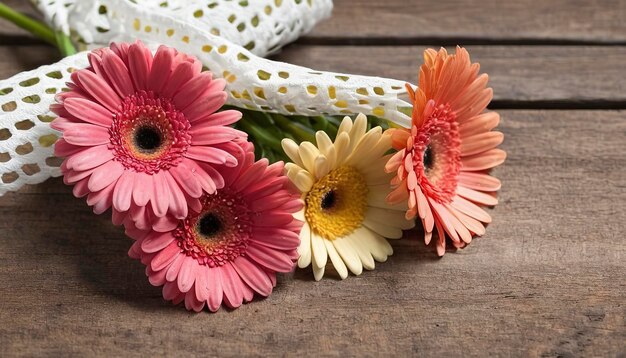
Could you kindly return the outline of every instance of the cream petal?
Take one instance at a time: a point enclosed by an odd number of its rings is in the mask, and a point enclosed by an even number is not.
[[[368,207],[367,211],[365,216],[366,220],[370,220],[405,230],[412,229],[415,225],[415,220],[407,220],[402,212],[393,210],[387,210],[374,207]]]
[[[379,234],[387,238],[398,239],[402,237],[403,233],[402,229],[375,221],[371,220],[372,219],[365,218],[363,224],[370,229]]]
[[[299,147],[300,156],[304,165],[304,168],[312,174],[315,174],[315,160],[320,154],[319,150],[312,143],[308,142],[302,142]]]
[[[312,187],[315,181],[314,181],[313,177],[309,173],[304,170],[301,170],[295,177],[293,181],[294,185],[302,192],[308,192]]]
[[[282,147],[286,155],[297,165],[301,167],[305,167],[299,153],[299,146],[292,140],[288,138],[284,138],[281,142]]]
[[[312,259],[313,261],[318,268],[322,268],[326,266],[328,254],[324,244],[324,239],[315,233],[311,233],[311,237]]]
[[[315,163],[315,175],[318,180],[320,179],[329,173],[330,169],[329,163],[326,157],[322,154],[321,154],[316,158]]]
[[[336,158],[335,167],[342,166],[350,152],[350,136],[346,133],[342,133],[337,136],[335,142]]]
[[[307,267],[311,262],[311,232],[310,227],[306,221],[303,225],[299,236],[300,240],[300,244],[297,251],[300,256],[298,260],[298,267],[303,268]]]
[[[341,279],[345,279],[348,275],[348,271],[346,266],[344,262],[339,255],[332,242],[328,240],[323,240],[325,246],[329,257],[335,269],[339,275]]]
[[[344,239],[349,241],[357,254],[362,263],[363,267],[367,270],[372,270],[375,268],[375,264],[374,259],[371,254],[366,242],[365,243],[366,238],[355,231]]]
[[[348,137],[353,125],[352,119],[348,116],[345,116],[342,120],[338,129],[336,139],[340,134],[344,133],[348,134]]]
[[[338,238],[333,240],[333,244],[339,254],[343,260],[347,267],[353,274],[357,275],[361,275],[363,269],[362,264],[355,250],[352,246],[349,241],[345,240],[345,238]]]
[[[312,262],[312,268],[314,276],[314,278],[316,281],[320,281],[324,275],[325,271],[325,265],[321,266],[318,266],[316,261],[314,259]]]

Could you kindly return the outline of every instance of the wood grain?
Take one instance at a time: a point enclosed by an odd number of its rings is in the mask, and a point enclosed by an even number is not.
[[[623,111],[501,111],[508,161],[494,173],[504,182],[499,205],[490,213],[495,217],[484,238],[476,239],[467,249],[448,253],[441,259],[411,235],[394,243],[395,255],[375,270],[340,282],[330,278],[316,284],[307,270],[282,278],[271,297],[230,312],[191,314],[162,302],[159,289],[149,286],[141,265],[125,257],[130,241],[104,216],[97,217],[57,179],[0,198],[0,298],[0,346],[9,355],[115,355],[132,356],[167,355],[380,356],[384,355],[415,356],[615,356],[626,351],[626,307],[623,300],[626,289],[626,251],[622,236],[626,214],[626,127]]]
[[[447,39],[465,39],[472,42],[484,43],[488,42],[525,43],[550,43],[554,41],[581,43],[589,42],[598,43],[617,43],[624,44],[626,40],[626,2],[619,0],[553,0],[547,1],[525,0],[490,0],[484,1],[462,0],[390,0],[382,1],[360,0],[340,0],[335,2],[333,17],[316,27],[310,36],[319,40],[346,39],[370,44],[384,42],[391,45],[401,43],[430,43],[435,38],[438,43]]]
[[[426,44],[434,41],[439,44],[450,39],[464,40],[468,43],[504,42],[511,43],[551,43],[555,41],[568,41],[572,43],[585,43],[626,44],[626,2],[619,0],[553,0],[547,1],[525,0],[484,1],[464,0],[389,0],[383,1],[361,0],[336,0],[334,4],[333,16],[315,28],[309,36],[309,40],[331,42],[338,39],[342,42],[353,41],[370,44],[383,42],[388,44],[403,43]],[[32,15],[37,16],[27,0],[5,0],[8,5]],[[4,26],[0,21],[0,34],[11,35],[25,34],[12,26]]]

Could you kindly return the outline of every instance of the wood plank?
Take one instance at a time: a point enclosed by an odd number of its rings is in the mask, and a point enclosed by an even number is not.
[[[537,42],[543,40],[569,40],[573,42],[624,43],[626,39],[626,2],[619,0],[556,0],[546,1],[524,0],[511,1],[435,0],[414,1],[398,0],[375,1],[367,0],[340,0],[334,2],[334,12],[330,19],[316,27],[310,36],[312,38],[340,38],[357,39],[370,43],[377,37],[391,43],[398,39],[404,39],[419,43],[439,43],[430,39],[465,39],[479,42],[505,40],[516,40],[520,42]]]
[[[580,103],[591,106],[596,102],[609,102],[621,108],[626,108],[626,57],[626,47],[586,47],[572,46],[568,47],[496,46],[469,46],[469,50],[474,61],[481,62],[482,71],[490,75],[490,83],[494,90],[494,106],[504,102],[508,108],[517,107],[517,103],[536,102],[541,103],[562,101],[558,104],[566,107]],[[286,48],[276,59],[317,69],[387,77],[413,82],[417,81],[418,66],[422,61],[422,52],[427,47],[417,46],[402,47],[320,46],[293,45]],[[0,47],[0,78],[7,78],[19,72],[57,61],[59,55],[54,48],[45,46]]]
[[[331,356],[486,356],[618,356],[626,350],[626,307],[623,300],[626,289],[626,246],[621,244],[626,214],[626,123],[623,111],[501,111],[508,161],[494,173],[504,181],[499,204],[491,213],[495,218],[484,237],[477,239],[466,249],[437,260],[436,254],[412,237],[393,242],[396,254],[374,271],[340,282],[330,279],[315,283],[309,271],[299,271],[291,277],[283,277],[271,297],[230,312],[191,314],[162,302],[159,290],[148,285],[141,265],[125,257],[130,241],[103,216],[97,217],[57,179],[0,198],[0,298],[0,345],[8,355],[113,355],[134,356],[183,354],[238,356],[246,355]]]
[[[402,0],[373,1],[369,0],[339,0],[334,2],[333,17],[317,26],[308,38],[314,41],[352,40],[367,43],[411,43],[416,44],[435,43],[439,44],[462,43],[510,42],[515,43],[568,41],[574,43],[626,43],[626,2],[619,0],[555,0],[539,2],[532,0],[507,1],[439,0],[410,1]],[[32,15],[38,16],[26,0],[7,0],[8,5]],[[23,31],[0,21],[0,35],[25,35]]]

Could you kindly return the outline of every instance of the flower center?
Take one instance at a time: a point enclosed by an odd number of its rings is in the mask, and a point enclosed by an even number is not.
[[[449,203],[455,195],[460,167],[460,145],[461,141],[455,114],[448,105],[434,106],[434,102],[430,100],[425,111],[426,120],[414,138],[413,150],[411,152],[414,168],[421,188],[432,198],[441,203]]]
[[[201,198],[202,208],[201,213],[193,214],[181,221],[174,234],[182,251],[195,259],[201,264],[211,267],[223,266],[226,262],[231,262],[245,253],[252,230],[252,223],[251,212],[241,198],[223,191],[212,195],[206,195]]]
[[[181,161],[183,155],[191,144],[191,136],[188,132],[190,128],[190,124],[182,113],[176,110],[171,101],[166,98],[157,98],[152,92],[140,91],[125,98],[115,114],[109,132],[111,140],[109,148],[114,152],[115,159],[122,163],[125,167],[150,174],[172,167]]]
[[[313,232],[327,239],[332,240],[348,235],[361,226],[366,212],[368,188],[365,180],[362,174],[354,168],[349,166],[343,166],[334,170],[316,182],[305,198],[306,204],[305,217]]]
[[[135,144],[142,152],[147,153],[153,153],[160,147],[162,143],[162,139],[161,134],[157,129],[150,126],[144,126],[136,129],[134,138]]]
[[[198,222],[198,226],[197,230],[200,235],[207,237],[211,237],[216,235],[222,228],[222,224],[219,218],[216,214],[212,213],[206,213]]]
[[[432,169],[434,164],[434,155],[432,151],[432,147],[429,145],[427,145],[423,153],[423,155],[424,171],[427,173]]]

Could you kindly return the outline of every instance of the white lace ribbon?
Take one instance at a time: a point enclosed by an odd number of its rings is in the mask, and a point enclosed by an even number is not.
[[[208,32],[225,38],[234,43],[245,47],[258,56],[265,56],[274,52],[303,34],[308,32],[320,21],[330,16],[333,7],[332,0],[166,0],[132,0],[137,5],[125,8],[132,10],[130,15],[141,20],[148,18],[152,14],[161,14],[169,16],[183,23],[191,24]],[[100,47],[108,45],[110,40],[120,35],[118,27],[112,27],[109,21],[109,14],[118,9],[115,2],[104,0],[31,0],[42,13],[47,22],[57,29],[61,29],[89,47]],[[129,0],[123,1],[132,4]]]

